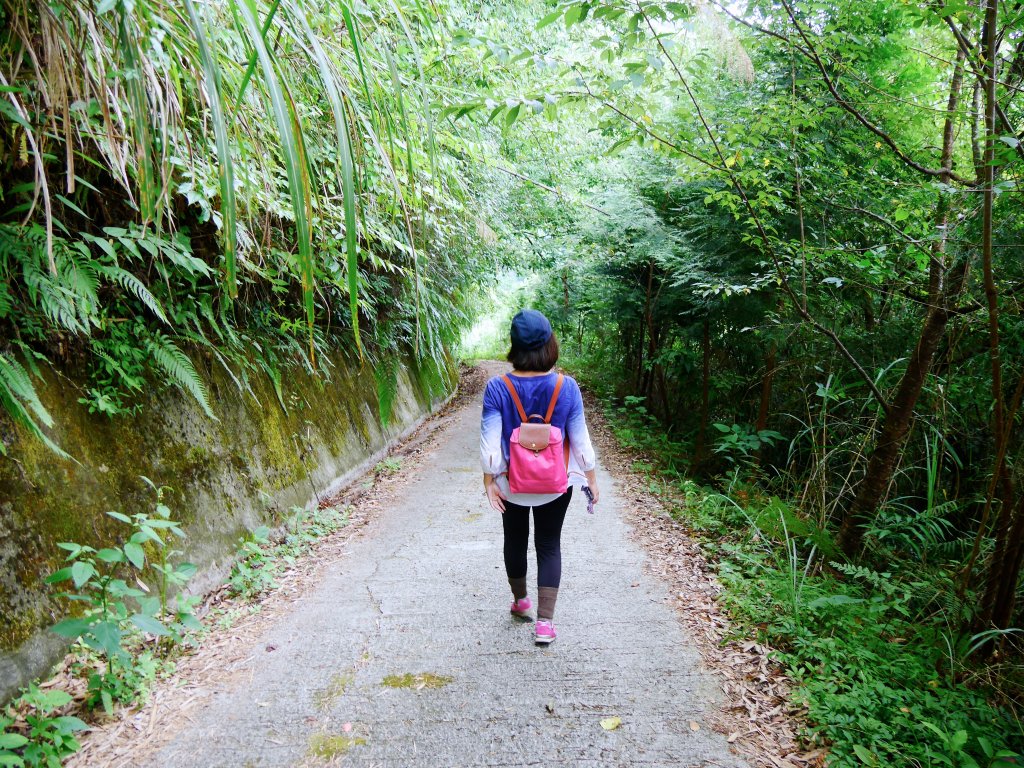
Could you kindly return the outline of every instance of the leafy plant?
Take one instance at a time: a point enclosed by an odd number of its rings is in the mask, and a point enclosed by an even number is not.
[[[280,570],[280,566],[269,553],[272,546],[270,539],[271,528],[260,525],[241,541],[236,560],[232,567],[228,582],[233,592],[246,599],[253,599],[275,587]]]
[[[403,461],[401,457],[388,456],[381,460],[374,469],[375,473],[382,475],[393,475],[401,471],[403,465]]]
[[[183,537],[180,525],[170,518],[170,510],[162,503],[166,489],[157,487],[147,478],[142,478],[154,490],[157,500],[155,514],[137,513],[129,516],[116,512],[107,512],[110,517],[130,526],[132,533],[121,546],[100,548],[64,541],[57,546],[68,552],[66,561],[70,563],[47,578],[47,583],[56,584],[70,581],[73,589],[59,595],[84,608],[82,614],[62,620],[52,628],[57,634],[82,644],[97,655],[101,666],[88,674],[88,683],[93,703],[99,703],[111,714],[115,701],[129,702],[138,697],[156,672],[152,656],[130,654],[128,648],[134,634],[140,632],[181,643],[187,630],[200,627],[192,611],[194,600],[180,599],[173,613],[168,610],[168,589],[185,585],[197,569],[189,563],[170,564],[171,558],[180,553],[170,548],[171,536]],[[129,586],[128,578],[144,587],[144,578],[152,572],[156,575],[158,596],[147,599],[147,590]],[[156,562],[149,562],[146,547],[158,553]]]
[[[87,725],[78,717],[56,714],[73,700],[71,695],[62,690],[43,690],[34,684],[7,707],[8,712],[23,712],[22,717],[0,716],[0,765],[18,768],[22,766],[38,766],[48,768],[59,768],[64,760],[81,748],[75,734],[88,729]],[[15,724],[22,726],[15,730]]]
[[[331,507],[309,510],[295,506],[290,512],[283,527],[283,535],[278,539],[273,538],[271,529],[266,526],[260,526],[243,539],[229,577],[228,583],[233,593],[247,600],[252,600],[276,587],[277,580],[288,566],[293,564],[301,554],[310,550],[318,540],[348,523],[348,511]]]
[[[729,461],[734,462],[740,457],[747,458],[758,453],[764,447],[771,447],[776,441],[785,438],[782,434],[776,431],[767,429],[755,430],[749,425],[738,424],[728,425],[714,422],[713,427],[722,434],[715,448],[715,452],[726,456]]]

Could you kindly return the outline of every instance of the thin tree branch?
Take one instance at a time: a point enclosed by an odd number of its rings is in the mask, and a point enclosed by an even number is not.
[[[922,241],[913,238],[900,229],[898,226],[884,217],[872,211],[855,206],[847,206],[832,201],[831,205],[836,208],[865,215],[883,225],[899,236],[908,243],[916,247],[922,247]]]
[[[719,166],[671,141],[656,133],[647,126],[612,103],[593,93],[588,84],[581,76],[580,80],[586,92],[574,91],[566,91],[569,93],[588,96],[599,102],[604,106],[610,109],[655,140],[671,148],[678,153],[690,158],[707,167],[722,173],[726,170],[724,166]]]
[[[936,169],[925,166],[908,155],[887,132],[875,125],[855,106],[840,93],[835,82],[829,74],[827,68],[796,17],[789,0],[780,0],[804,43],[811,60],[815,64],[822,76],[824,83],[838,105],[852,116],[890,148],[903,163],[925,175],[939,177],[948,174],[950,178],[962,184],[971,184],[968,180],[955,174],[949,173],[944,169]]]
[[[889,404],[871,377],[834,331],[818,322],[801,302],[786,277],[767,231],[749,199],[744,188],[728,165],[721,147],[683,73],[655,30],[641,4],[639,11],[659,48],[672,67],[695,109],[699,120],[712,144],[734,188],[741,199],[757,230],[767,252],[775,265],[780,284],[795,306],[799,315],[814,328],[831,340],[839,353],[856,369],[884,411],[888,413],[890,409]]]
[[[980,68],[975,58],[978,51],[951,17],[948,16],[944,19],[951,30],[960,48],[961,52],[965,55],[972,72],[983,87],[986,83],[986,76],[984,70]],[[1019,140],[1015,149],[1019,157],[1024,161],[1024,141],[1020,141],[1022,135],[1015,130],[1001,105],[996,100],[993,106],[995,115],[999,122],[1002,129]],[[1010,85],[1006,87],[1015,87]]]
[[[566,199],[565,194],[556,188],[544,184],[528,177],[513,170],[497,164],[488,164],[489,167],[502,172],[508,175],[528,183],[561,198]],[[580,204],[606,216],[612,216],[609,212],[601,208],[588,203],[582,200],[575,200]]]
[[[793,41],[789,36],[755,24],[734,13],[718,0],[709,0],[711,4],[715,6],[726,15],[735,21],[758,33],[777,39],[795,48],[809,58],[809,52],[803,47]]]

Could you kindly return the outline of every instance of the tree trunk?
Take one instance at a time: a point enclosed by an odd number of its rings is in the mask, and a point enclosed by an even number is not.
[[[703,460],[706,454],[706,442],[709,417],[710,360],[711,355],[710,332],[710,318],[706,316],[703,324],[702,347],[703,359],[702,376],[700,420],[694,452],[694,464]]]
[[[982,602],[982,609],[977,625],[979,629],[994,628],[1005,629],[1009,627],[1014,615],[1017,587],[1024,558],[1024,495],[1020,495],[1013,507],[1008,503],[1004,506],[997,525],[995,546],[990,561],[987,586]]]
[[[996,83],[999,77],[997,47],[998,0],[987,0],[982,41],[982,53],[984,64],[984,95],[986,140],[984,148],[983,179],[984,184],[982,245],[983,281],[988,312],[989,352],[992,379],[994,452],[995,456],[991,492],[1000,489],[1001,507],[995,530],[995,544],[990,561],[987,587],[979,617],[982,626],[992,625],[1001,629],[1007,628],[1012,618],[1024,547],[1024,495],[1015,500],[1012,478],[1005,470],[1005,447],[1009,437],[1009,426],[1004,421],[1004,403],[999,335],[998,295],[992,266],[996,128]],[[986,502],[986,513],[993,500],[990,495]]]
[[[936,210],[935,222],[939,235],[932,248],[929,269],[929,308],[915,348],[884,418],[864,477],[859,484],[854,499],[841,522],[838,538],[839,547],[851,558],[860,551],[863,540],[863,526],[872,520],[889,487],[899,459],[903,443],[911,427],[915,407],[934,360],[936,352],[943,338],[950,315],[949,308],[960,294],[966,275],[967,261],[956,266],[954,275],[948,274],[945,262],[948,204],[941,192]],[[941,181],[948,184],[952,168],[956,110],[962,85],[963,57],[960,53],[951,80],[942,140]]]
[[[777,350],[777,342],[773,339],[765,361],[765,373],[762,379],[759,408],[755,426],[755,430],[759,432],[767,428],[767,423],[770,410],[770,403],[774,378],[776,370]]]
[[[995,454],[998,458],[995,467],[995,484],[1002,489],[1003,504],[1009,504],[1012,496],[1011,479],[1004,469],[1002,440],[1007,436],[1004,427],[1004,404],[999,326],[998,294],[993,271],[993,223],[995,168],[996,114],[996,84],[998,77],[997,34],[998,0],[988,0],[983,30],[982,49],[985,71],[984,95],[986,140],[984,148],[982,171],[983,188],[983,218],[982,243],[983,282],[988,314],[989,350],[993,404],[992,430],[995,437]]]
[[[875,331],[876,322],[873,297],[869,291],[865,290],[863,302],[863,312],[865,331],[869,333]]]
[[[865,475],[859,486],[853,502],[841,524],[838,540],[839,545],[847,555],[854,556],[862,545],[862,526],[870,521],[887,490],[894,472],[903,442],[910,429],[915,406],[930,369],[936,351],[943,337],[949,314],[944,308],[935,308],[928,313],[916,347],[894,397],[890,403],[890,410],[884,420]]]

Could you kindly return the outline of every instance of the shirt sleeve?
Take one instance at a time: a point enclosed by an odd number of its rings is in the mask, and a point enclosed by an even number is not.
[[[480,431],[480,454],[481,466],[484,473],[492,475],[498,475],[507,471],[507,466],[502,449],[501,441],[502,435],[502,416],[495,392],[493,382],[489,382],[484,393]]]
[[[596,465],[596,456],[591,442],[585,418],[582,396],[574,380],[573,402],[566,425],[567,434],[569,442],[570,452],[581,470],[585,472],[595,469]]]

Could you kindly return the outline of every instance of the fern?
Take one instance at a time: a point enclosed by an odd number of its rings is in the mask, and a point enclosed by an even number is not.
[[[15,422],[23,427],[59,455],[66,458],[71,458],[44,433],[39,422],[46,427],[53,427],[53,419],[39,398],[28,373],[18,361],[5,352],[0,352],[0,403]],[[0,440],[0,454],[7,455],[6,446]]]
[[[159,333],[155,333],[147,341],[147,348],[153,360],[179,388],[190,393],[197,401],[210,418],[217,420],[209,404],[206,389],[202,381],[188,357],[166,335]]]
[[[74,293],[53,280],[49,274],[44,271],[38,258],[26,258],[22,263],[23,280],[28,288],[31,301],[44,314],[51,324],[76,334],[88,334],[89,326],[81,322],[79,309],[74,300]]]
[[[134,296],[164,323],[170,325],[162,306],[159,301],[135,275],[115,265],[101,265],[98,271],[106,278]]]
[[[14,300],[6,283],[0,282],[0,318],[4,318],[11,314]]]
[[[924,558],[951,535],[954,525],[943,516],[956,510],[956,502],[948,502],[926,510],[916,510],[891,506],[880,509],[875,518],[866,530],[866,535],[881,544],[885,544],[901,551],[912,553],[915,558]]]

